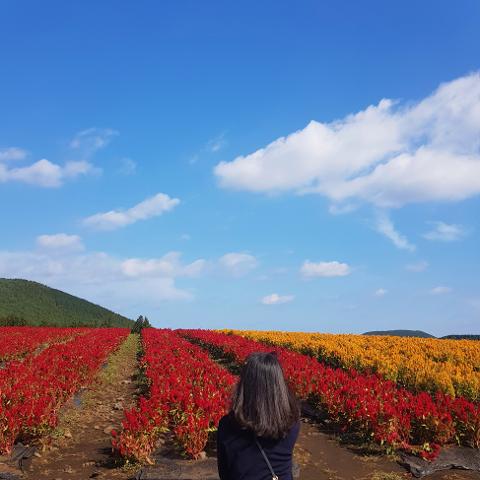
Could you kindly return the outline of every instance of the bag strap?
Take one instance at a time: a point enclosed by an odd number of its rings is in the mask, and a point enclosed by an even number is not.
[[[261,453],[270,471],[272,476],[272,480],[279,480],[277,475],[275,474],[266,454],[262,447],[257,438],[255,438],[255,442]]]

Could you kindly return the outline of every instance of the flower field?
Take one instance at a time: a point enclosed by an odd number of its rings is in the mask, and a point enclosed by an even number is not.
[[[128,404],[136,406],[119,412],[123,417],[121,428],[112,430],[111,439],[114,450],[128,460],[154,464],[154,453],[164,441],[172,442],[185,456],[195,459],[201,456],[227,409],[231,393],[237,379],[234,374],[252,351],[276,352],[289,382],[297,397],[315,408],[336,432],[349,434],[359,442],[376,443],[387,452],[403,451],[434,459],[443,445],[458,444],[474,448],[480,448],[480,403],[467,398],[457,389],[432,388],[419,380],[425,376],[420,367],[432,361],[438,369],[443,365],[459,366],[471,362],[478,366],[477,354],[469,342],[446,342],[442,350],[435,353],[435,343],[418,339],[405,339],[349,336],[270,332],[242,332],[238,334],[209,330],[178,330],[145,328],[141,335],[141,358],[137,357],[139,338],[131,336],[128,342],[136,342],[131,354],[132,369],[136,369],[138,359],[141,372],[139,381],[143,394]],[[94,329],[85,328],[73,329],[21,327],[2,327],[0,334],[0,454],[9,454],[15,442],[35,439],[51,432],[57,426],[61,408],[79,389],[90,384],[111,353],[116,351],[129,334],[129,329],[114,328]],[[417,359],[417,383],[406,384],[403,380],[409,355]],[[391,370],[381,370],[383,357]],[[393,359],[404,363],[395,367]]]
[[[64,328],[28,327],[1,327],[0,346],[0,362],[5,362],[14,359],[19,359],[28,354],[33,352],[43,344],[54,343],[73,337],[81,333],[82,329]]]
[[[129,333],[129,329],[37,329],[36,335],[32,328],[28,331],[21,327],[23,332],[31,334],[34,338],[25,343],[19,342],[21,352],[30,351],[46,341],[64,339],[63,343],[54,342],[39,353],[28,355],[21,361],[12,361],[0,370],[0,453],[6,454],[10,452],[15,441],[26,440],[40,436],[56,426],[60,407],[81,387],[87,385],[110,353],[119,346]],[[7,335],[2,328],[2,338]]]
[[[206,330],[179,330],[180,335],[198,342],[214,354],[220,353],[241,364],[249,353],[257,351],[276,351],[283,366],[286,377],[299,398],[309,401],[328,415],[330,422],[343,432],[348,431],[357,433],[363,440],[376,442],[390,450],[399,449],[417,453],[426,458],[432,458],[436,456],[441,446],[450,443],[458,443],[476,448],[480,448],[480,406],[461,397],[455,398],[439,392],[433,396],[426,392],[414,393],[374,373],[362,373],[353,369],[348,370],[328,366],[309,356],[292,351],[283,347],[269,346],[244,337]]]
[[[121,432],[113,432],[113,445],[124,457],[151,463],[150,455],[160,434],[169,430],[174,434],[176,441],[185,453],[195,459],[205,447],[210,432],[215,430],[221,417],[225,414],[232,386],[235,382],[235,377],[219,366],[200,348],[190,343],[171,330],[144,329],[142,335],[144,354],[141,361],[149,387],[148,395],[140,397],[137,407],[125,412],[125,417]]]
[[[433,393],[442,392],[454,396],[462,396],[476,402],[480,402],[480,347],[478,342],[467,340],[447,340],[382,336],[376,336],[267,331],[234,331],[234,333],[262,342],[285,347],[310,355],[331,366],[353,369],[365,372],[376,372],[385,378],[393,381],[415,392],[426,391]]]

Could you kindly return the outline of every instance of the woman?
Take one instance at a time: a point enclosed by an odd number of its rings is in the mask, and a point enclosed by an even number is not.
[[[298,403],[285,380],[282,369],[275,353],[253,353],[248,357],[241,373],[239,381],[233,396],[230,413],[221,419],[217,434],[217,453],[220,480],[270,480],[277,478],[281,480],[292,480],[292,453],[300,428]]]

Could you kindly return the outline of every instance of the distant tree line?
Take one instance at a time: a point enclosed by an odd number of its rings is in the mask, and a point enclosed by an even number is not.
[[[27,321],[23,318],[13,315],[7,315],[7,316],[0,318],[0,326],[4,327],[5,326],[25,326],[27,325]]]
[[[43,320],[36,324],[36,326],[67,327],[73,328],[84,327],[115,327],[114,322],[108,319],[104,319],[99,322],[90,322],[92,323],[74,321],[68,322],[63,322],[47,321]],[[23,326],[32,325],[23,318],[12,314],[6,316],[0,317],[0,327],[11,326]],[[131,330],[132,333],[141,333],[142,329],[147,328],[151,328],[152,326],[146,316],[140,315],[134,324]]]
[[[461,340],[465,339],[466,340],[480,340],[480,335],[472,335],[466,334],[464,335],[450,335],[442,337],[442,339],[446,339]]]
[[[8,315],[0,318],[0,327],[13,326],[42,326],[57,327],[68,328],[91,327],[117,327],[113,321],[106,319],[99,321],[88,322],[72,321],[52,321],[42,320],[34,324],[21,317],[14,315]]]

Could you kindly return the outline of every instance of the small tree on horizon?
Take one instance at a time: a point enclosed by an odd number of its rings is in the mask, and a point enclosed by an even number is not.
[[[145,328],[151,328],[151,324],[146,316],[140,315],[135,322],[135,323],[131,330],[132,333],[141,333],[142,329]]]

